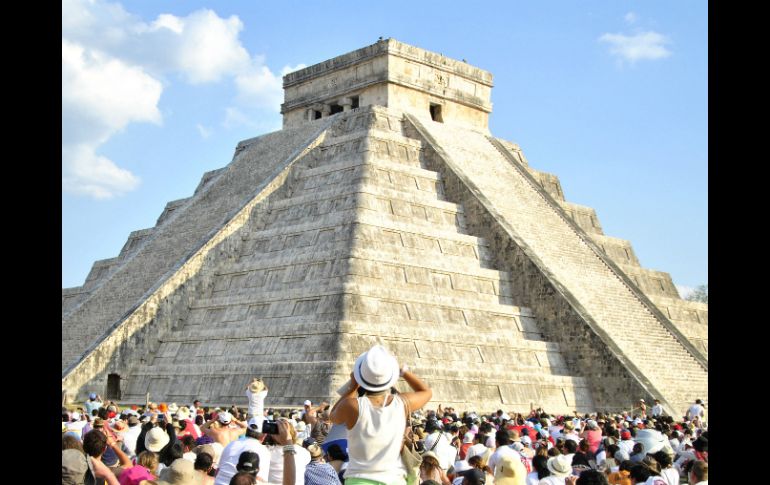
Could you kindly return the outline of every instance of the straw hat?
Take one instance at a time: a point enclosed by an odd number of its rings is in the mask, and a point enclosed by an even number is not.
[[[250,384],[249,387],[249,391],[253,393],[258,393],[262,391],[265,387],[265,386],[264,382],[260,379],[256,378],[254,378]]]

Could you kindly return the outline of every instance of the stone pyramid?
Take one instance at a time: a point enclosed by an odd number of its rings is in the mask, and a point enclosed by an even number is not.
[[[246,383],[256,375],[270,384],[269,406],[292,406],[335,397],[334,390],[347,379],[355,357],[375,343],[385,344],[433,387],[435,403],[453,404],[460,410],[529,409],[532,404],[556,412],[630,409],[633,400],[660,398],[669,413],[680,415],[695,398],[708,399],[707,305],[680,300],[669,274],[640,267],[629,242],[604,235],[594,210],[565,201],[558,178],[531,168],[518,145],[493,137],[488,130],[492,74],[464,63],[389,39],[284,76],[283,130],[240,142],[230,165],[205,175],[192,197],[169,203],[154,228],[133,232],[118,257],[96,262],[83,287],[62,289],[62,388],[70,400],[94,391],[128,402],[160,401],[191,402],[195,397],[210,405],[244,404]]]

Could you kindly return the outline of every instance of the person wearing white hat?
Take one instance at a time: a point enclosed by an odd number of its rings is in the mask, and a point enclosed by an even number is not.
[[[558,455],[548,459],[547,463],[547,467],[551,474],[548,476],[543,478],[539,481],[539,485],[564,485],[566,477],[568,477],[572,472],[570,460],[566,455]]]
[[[330,411],[333,424],[344,424],[348,431],[349,464],[345,476],[346,485],[360,485],[375,481],[393,485],[405,483],[406,472],[400,459],[400,455],[404,432],[407,422],[407,414],[424,406],[432,398],[432,390],[405,365],[400,368],[395,357],[380,345],[376,345],[356,359],[350,381],[341,398]],[[401,394],[391,394],[391,390],[398,381],[402,376],[413,391]],[[363,391],[363,395],[358,397],[359,386]]]
[[[216,476],[215,485],[228,485],[231,479],[237,472],[237,466],[240,455],[244,452],[248,451],[256,453],[259,457],[260,465],[258,475],[259,480],[267,483],[268,479],[269,467],[271,460],[271,454],[267,447],[260,442],[262,421],[253,417],[248,422],[245,434],[245,439],[233,441],[225,447],[221,454],[218,471]]]
[[[246,432],[246,423],[237,419],[230,413],[226,411],[218,412],[217,419],[212,419],[203,424],[200,428],[202,432],[224,447],[231,442],[236,440]]]

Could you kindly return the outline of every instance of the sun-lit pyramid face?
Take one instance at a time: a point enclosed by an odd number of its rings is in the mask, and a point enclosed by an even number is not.
[[[488,117],[492,107],[490,100],[493,74],[456,60],[393,40],[388,39],[286,75],[284,79],[285,101],[282,106],[284,128],[296,126],[356,108],[371,105],[385,106],[443,123],[481,130],[488,129]]]

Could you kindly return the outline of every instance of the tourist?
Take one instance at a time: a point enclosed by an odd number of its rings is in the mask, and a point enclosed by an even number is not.
[[[339,399],[331,411],[332,423],[344,424],[348,430],[349,462],[345,475],[346,485],[358,485],[376,481],[393,485],[405,482],[406,471],[401,461],[400,454],[404,432],[407,422],[407,415],[425,405],[432,397],[431,389],[404,365],[399,369],[397,359],[383,347],[376,345],[356,359],[347,392]],[[401,394],[391,394],[390,390],[397,383],[399,376],[403,377],[413,391]],[[364,395],[357,397],[359,386]]]
[[[237,467],[238,460],[242,453],[247,452],[252,452],[259,456],[259,461],[262,465],[258,474],[261,481],[268,482],[269,465],[271,462],[271,453],[260,441],[263,437],[259,423],[262,421],[255,417],[250,419],[245,431],[245,439],[232,441],[223,450],[219,460],[219,467],[215,482],[216,485],[227,485],[232,477],[238,472]]]
[[[201,426],[201,431],[223,447],[236,440],[241,436],[245,434],[247,428],[246,423],[237,419],[230,413],[226,411],[219,412],[216,419],[211,419]]]

